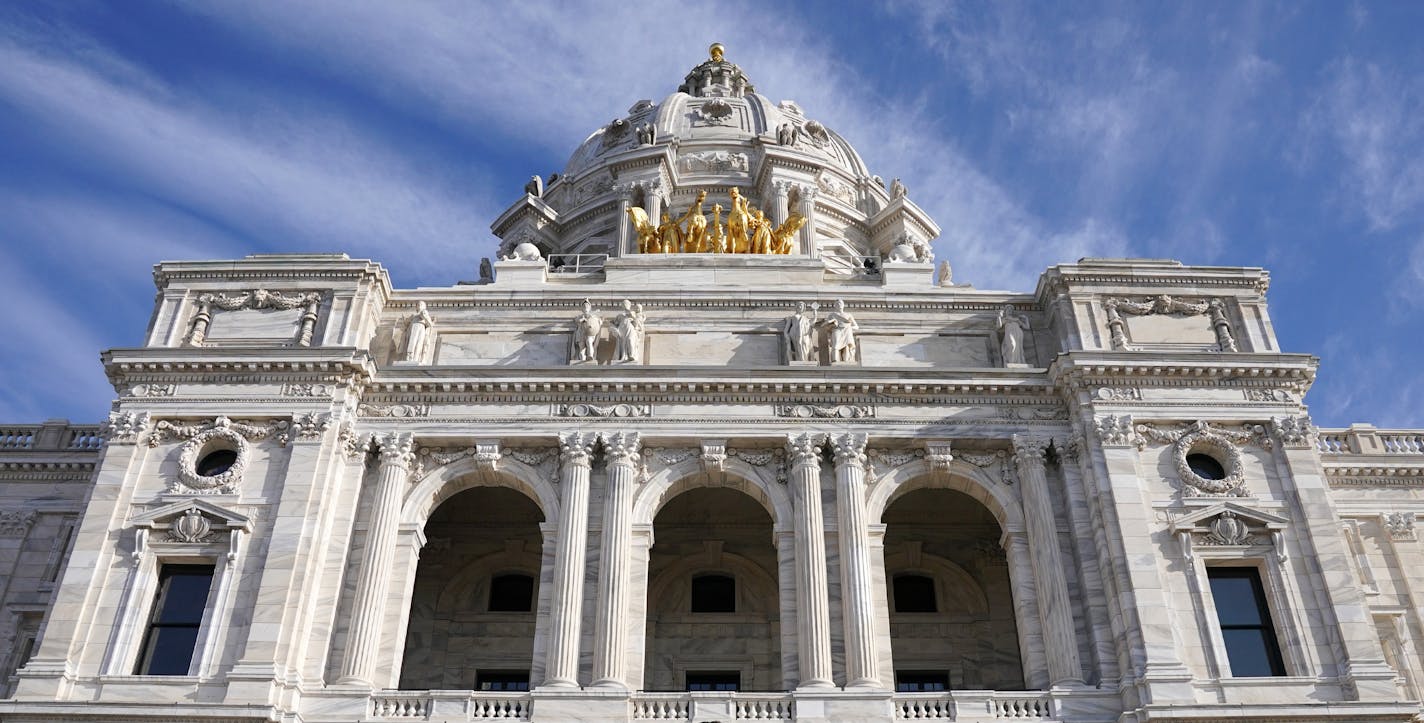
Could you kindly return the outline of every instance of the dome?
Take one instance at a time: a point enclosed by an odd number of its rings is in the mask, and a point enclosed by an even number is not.
[[[690,70],[677,90],[656,103],[649,99],[635,101],[626,114],[593,131],[573,153],[561,173],[529,181],[524,198],[500,216],[492,227],[501,240],[501,256],[520,243],[533,243],[546,255],[573,254],[627,255],[646,251],[637,230],[700,216],[710,228],[719,209],[731,209],[738,199],[746,199],[748,212],[761,212],[783,231],[782,239],[795,232],[797,241],[780,243],[776,253],[845,259],[840,265],[852,269],[863,256],[885,253],[907,237],[926,243],[939,234],[936,225],[906,198],[901,183],[888,188],[882,179],[871,175],[862,158],[845,139],[790,101],[775,102],[759,93],[743,69],[725,59],[721,44],[712,45],[707,59]],[[881,218],[891,206],[909,209],[909,221]],[[806,220],[802,230],[788,229],[799,220]]]

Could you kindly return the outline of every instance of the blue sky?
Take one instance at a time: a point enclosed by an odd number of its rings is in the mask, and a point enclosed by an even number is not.
[[[341,251],[382,261],[398,286],[443,285],[474,276],[478,259],[494,250],[489,224],[534,173],[556,172],[583,137],[641,99],[667,96],[715,39],[772,100],[790,99],[851,141],[880,176],[899,177],[945,230],[935,252],[955,265],[955,278],[985,288],[1030,290],[1043,267],[1089,255],[1168,257],[1194,264],[1260,265],[1272,271],[1271,310],[1284,349],[1322,356],[1320,378],[1307,400],[1318,425],[1424,426],[1424,188],[1424,3],[1037,3],[865,2],[845,10],[829,3],[707,2],[699,3],[125,2],[0,3],[0,283],[1,421],[99,420],[113,397],[98,360],[99,349],[140,344],[154,300],[150,266],[157,260],[238,257],[255,252]]]

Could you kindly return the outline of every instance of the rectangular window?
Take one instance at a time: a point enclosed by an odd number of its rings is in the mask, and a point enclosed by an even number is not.
[[[949,677],[946,671],[896,671],[896,692],[938,692],[947,690],[949,686]]]
[[[686,691],[726,691],[730,692],[740,690],[740,673],[724,671],[708,672],[696,672],[688,671],[686,675]]]
[[[1233,677],[1265,677],[1286,675],[1285,669],[1260,577],[1256,569],[1248,567],[1208,567],[1207,574]]]
[[[163,565],[160,571],[157,593],[143,641],[142,652],[134,673],[142,675],[188,675],[198,639],[198,635],[214,574],[214,565]]]
[[[486,671],[482,670],[477,672],[476,690],[485,691],[520,692],[529,691],[529,671]]]

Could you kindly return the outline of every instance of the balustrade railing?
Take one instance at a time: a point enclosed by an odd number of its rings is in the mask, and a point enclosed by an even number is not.
[[[1346,429],[1320,429],[1317,433],[1317,448],[1322,454],[1331,455],[1424,455],[1424,430],[1381,430],[1368,425],[1354,425]]]
[[[651,693],[644,693],[634,696],[631,702],[632,710],[632,717],[636,720],[686,720],[690,719],[691,704],[690,695],[678,693],[663,694]]]
[[[794,703],[789,694],[781,693],[641,693],[634,695],[631,701],[632,719],[640,721],[681,721],[697,719],[725,719],[757,721],[789,721],[795,718]]]
[[[372,696],[370,715],[375,718],[392,719],[423,719],[430,713],[431,702],[428,696],[423,694],[407,695],[396,693]]]
[[[99,425],[73,425],[60,421],[29,425],[11,425],[0,427],[0,450],[30,450],[79,451],[100,449],[104,444]]]
[[[897,693],[894,698],[896,719],[905,720],[969,720],[978,721],[986,719],[1031,720],[1048,721],[1053,717],[1050,694],[1035,692],[956,691],[941,693]]]
[[[459,717],[472,723],[488,721],[528,721],[531,709],[530,698],[527,693],[495,693],[464,691],[386,691],[371,696],[369,718],[384,720],[445,720]]]

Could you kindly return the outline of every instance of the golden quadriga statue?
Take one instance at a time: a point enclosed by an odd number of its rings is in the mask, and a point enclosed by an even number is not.
[[[793,238],[807,220],[801,214],[793,213],[776,228],[763,211],[750,206],[738,189],[732,188],[725,230],[721,218],[721,204],[713,205],[713,217],[710,225],[703,211],[707,192],[699,192],[696,202],[676,221],[665,211],[656,226],[643,208],[631,207],[626,210],[636,230],[639,253],[728,253],[751,254],[791,254],[794,246]]]

